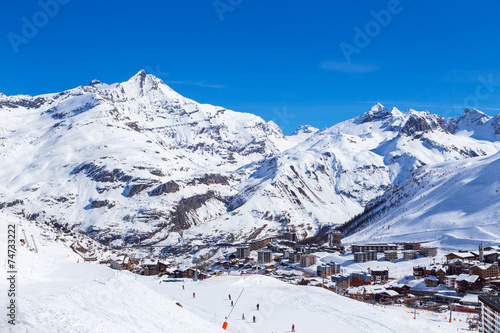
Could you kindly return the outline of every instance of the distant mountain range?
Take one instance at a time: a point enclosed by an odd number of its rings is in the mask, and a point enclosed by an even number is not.
[[[235,112],[221,107],[197,103],[178,94],[158,78],[141,71],[125,82],[108,85],[97,81],[64,92],[37,96],[0,94],[0,209],[88,234],[104,243],[117,245],[142,243],[189,248],[195,245],[207,245],[219,242],[236,243],[273,234],[287,228],[293,228],[303,237],[315,235],[322,227],[344,223],[361,213],[379,197],[399,195],[419,174],[429,184],[436,181],[434,175],[456,167],[455,175],[495,166],[500,148],[500,115],[490,117],[477,110],[467,110],[458,118],[446,118],[424,111],[388,109],[378,103],[358,117],[321,130],[308,126],[301,126],[290,136],[285,136],[277,125],[252,114]],[[397,213],[376,217],[394,225]],[[443,216],[444,223],[451,223],[457,216]],[[374,231],[358,239],[380,236]],[[416,226],[410,222],[406,227],[410,234]],[[366,224],[373,229],[380,222],[372,221]],[[383,234],[382,239],[390,239],[392,234]],[[407,202],[398,201],[399,208]]]

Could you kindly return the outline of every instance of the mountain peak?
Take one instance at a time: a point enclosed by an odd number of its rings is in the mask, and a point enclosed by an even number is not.
[[[448,131],[454,134],[463,130],[466,135],[469,135],[477,139],[492,141],[498,141],[498,136],[500,133],[500,129],[499,114],[492,117],[479,110],[472,108],[473,109],[465,108],[463,114],[458,117],[446,119]]]
[[[466,118],[471,120],[474,121],[482,120],[483,122],[487,121],[490,117],[488,115],[481,111],[474,108],[470,109],[469,108],[465,108],[461,118],[464,119]]]
[[[465,107],[463,114],[459,117],[449,120],[449,126],[452,133],[456,132],[462,129],[470,130],[475,130],[477,126],[483,126],[491,117],[481,111],[474,108],[470,109]]]
[[[171,97],[175,97],[178,98],[177,94],[172,92],[170,87],[169,87],[160,79],[151,74],[146,74],[145,70],[141,69],[141,70],[131,77],[126,81],[118,84],[123,88],[129,96],[142,96],[149,93],[151,91],[156,91],[161,90],[165,93],[172,95]],[[177,95],[174,96],[172,94]]]
[[[91,81],[88,85],[89,86],[93,86],[103,83],[99,80],[95,79]]]
[[[386,119],[392,115],[391,111],[383,106],[382,104],[377,102],[374,106],[371,107],[371,109],[355,119],[356,124],[360,124],[373,121]]]
[[[374,112],[378,112],[382,111],[387,110],[381,103],[377,102],[376,104],[371,107],[370,111]]]
[[[145,78],[147,74],[146,73],[144,69],[139,70],[135,75],[134,73],[133,77],[134,77],[138,76],[137,77]]]
[[[137,82],[140,86],[142,88],[147,77],[147,75],[144,69],[141,69],[141,70],[131,77],[127,82]]]
[[[292,134],[292,136],[303,134],[312,134],[318,131],[319,129],[309,125],[300,125]]]

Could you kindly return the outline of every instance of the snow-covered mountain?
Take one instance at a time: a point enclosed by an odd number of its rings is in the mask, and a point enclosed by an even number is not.
[[[177,246],[241,241],[276,233],[283,228],[293,227],[303,236],[314,235],[321,226],[344,222],[362,211],[366,204],[405,179],[422,166],[480,156],[492,155],[500,150],[500,144],[493,131],[490,137],[478,136],[465,126],[465,121],[445,119],[425,111],[388,109],[379,104],[360,116],[323,130],[302,126],[292,136],[285,136],[277,125],[253,115],[195,102],[179,95],[159,79],[141,71],[125,82],[108,85],[95,80],[88,85],[59,93],[36,96],[0,96],[0,209],[85,232],[104,243],[112,241],[114,245],[144,243]],[[482,129],[490,122],[493,128],[498,115],[484,120]]]
[[[454,135],[448,132],[441,117],[424,111],[409,110],[402,112],[395,108],[389,110],[378,104],[365,114],[316,133],[308,139],[294,147],[262,163],[260,168],[241,184],[237,195],[231,199],[229,208],[236,207],[231,218],[236,231],[248,225],[250,215],[268,221],[260,223],[270,225],[272,221],[291,224],[306,235],[314,234],[322,225],[341,223],[361,212],[367,203],[411,175],[413,171],[425,165],[496,153],[500,146],[496,143],[481,141],[468,137]],[[222,224],[217,224],[214,229],[221,228]]]
[[[360,231],[345,239],[349,242],[368,241],[436,241],[442,246],[453,248],[458,246],[476,248],[480,241],[493,244],[500,242],[500,158],[500,153],[491,156],[444,163],[424,167],[380,197],[371,202],[365,213],[355,219],[345,228],[347,232]]]
[[[500,139],[500,115],[498,114],[493,117],[491,117],[476,109],[470,109],[466,108],[462,116],[455,118],[447,118],[446,121],[448,131],[458,135],[469,136],[480,140],[499,141]]]

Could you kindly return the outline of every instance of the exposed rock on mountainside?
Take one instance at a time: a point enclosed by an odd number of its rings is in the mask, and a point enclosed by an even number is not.
[[[0,96],[0,209],[23,215],[31,219],[65,226],[76,231],[82,231],[107,244],[120,245],[124,243],[159,244],[172,247],[192,241],[202,244],[225,242],[235,243],[276,233],[284,228],[295,228],[302,237],[313,235],[326,225],[343,223],[362,211],[369,202],[409,178],[415,170],[423,166],[477,156],[491,155],[500,150],[498,116],[491,117],[468,109],[460,119],[445,119],[425,111],[389,109],[377,104],[361,116],[322,130],[302,125],[292,136],[285,136],[277,125],[253,115],[195,102],[179,95],[159,79],[141,71],[125,82],[108,85],[95,80],[90,84],[59,93],[39,96]]]
[[[178,184],[174,181],[170,181],[168,182],[163,184],[157,187],[150,192],[150,196],[158,196],[163,194],[172,193],[178,192],[180,188]]]

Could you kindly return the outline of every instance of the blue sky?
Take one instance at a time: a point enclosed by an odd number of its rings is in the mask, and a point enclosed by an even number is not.
[[[235,110],[257,114],[267,120],[274,120],[288,134],[303,123],[323,128],[359,115],[377,101],[388,107],[423,109],[446,116],[459,116],[465,106],[476,107],[491,115],[500,112],[500,3],[496,1],[458,1],[448,2],[426,1],[325,1],[197,0],[143,1],[111,0],[89,1],[59,0],[57,8],[53,5],[56,0],[7,2],[0,14],[0,91],[8,95],[25,93],[33,95],[60,91],[86,84],[95,78],[108,83],[123,81],[141,69],[158,76],[178,92],[197,101],[226,107]]]

